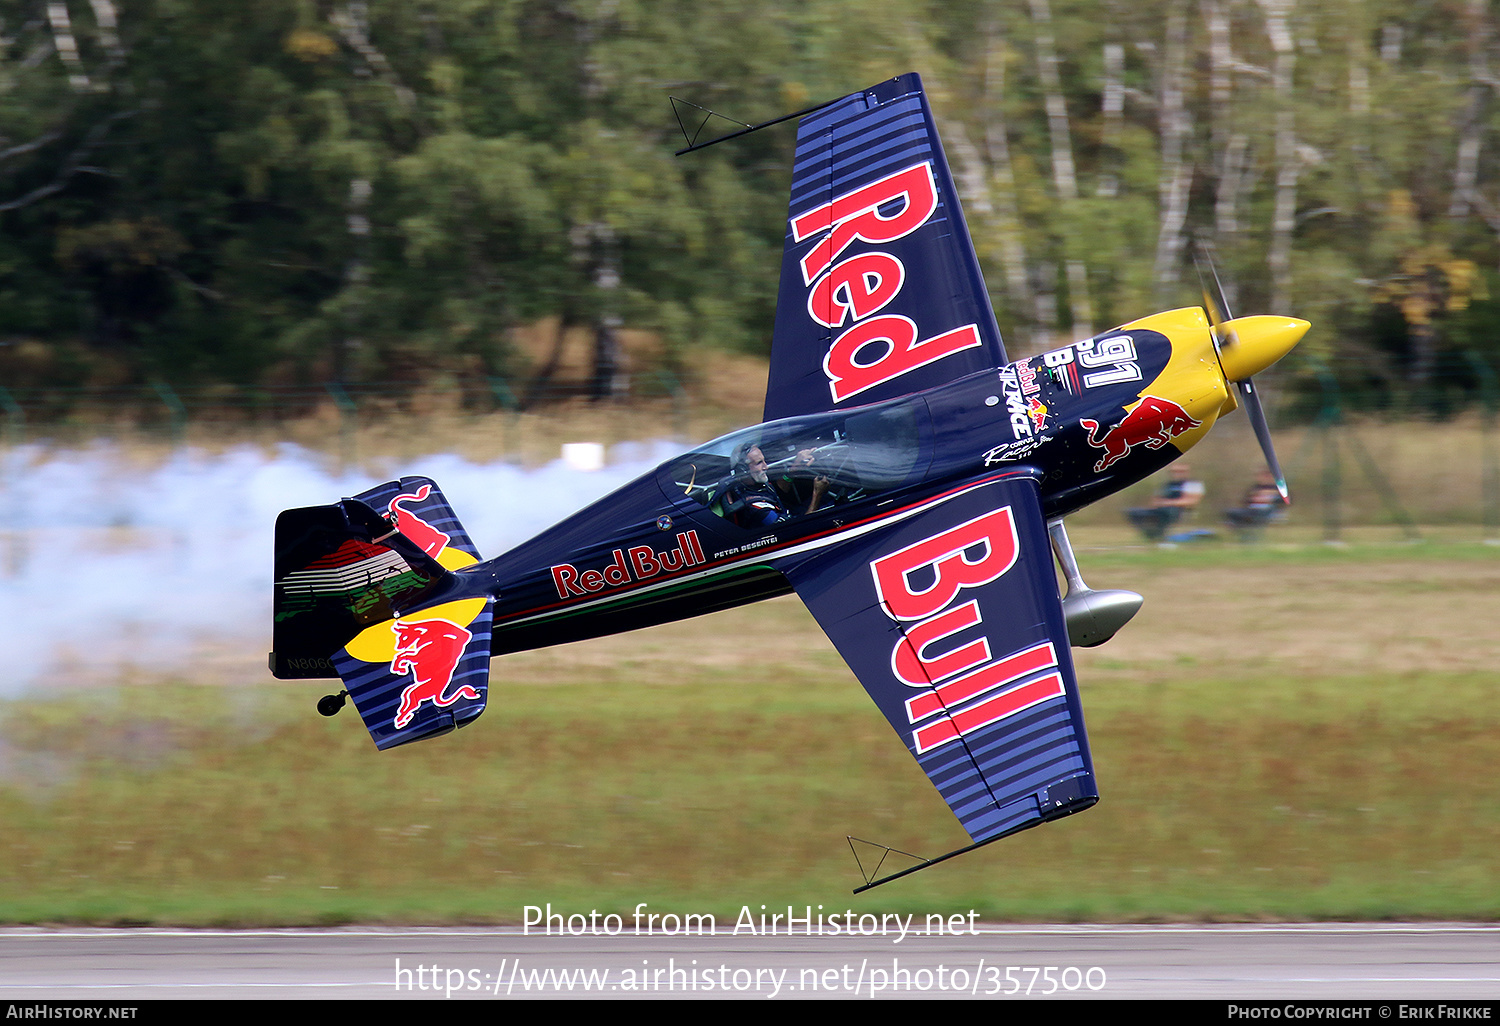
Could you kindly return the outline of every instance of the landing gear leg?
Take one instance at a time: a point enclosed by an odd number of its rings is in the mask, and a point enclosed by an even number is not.
[[[1071,645],[1075,647],[1092,647],[1105,643],[1138,612],[1144,600],[1138,593],[1122,590],[1092,590],[1083,580],[1062,520],[1058,519],[1048,522],[1048,530],[1055,553],[1067,581],[1067,590],[1061,599]]]

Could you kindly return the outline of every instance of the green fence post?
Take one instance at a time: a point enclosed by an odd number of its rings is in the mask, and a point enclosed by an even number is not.
[[[185,436],[185,425],[187,417],[186,408],[172,388],[165,381],[155,380],[150,385],[168,409],[170,416],[170,435],[174,445],[181,445]]]
[[[1323,395],[1323,404],[1316,421],[1317,429],[1322,434],[1323,452],[1323,480],[1322,495],[1324,519],[1324,543],[1332,545],[1338,544],[1341,530],[1340,513],[1341,469],[1338,450],[1337,428],[1341,418],[1341,407],[1339,401],[1339,387],[1336,380],[1321,361],[1316,361],[1315,368]]]
[[[1487,544],[1500,544],[1500,466],[1497,462],[1494,441],[1494,431],[1497,407],[1500,403],[1500,383],[1493,368],[1473,351],[1468,351],[1465,355],[1479,382],[1483,410],[1480,423],[1481,457],[1481,515],[1483,540]]]
[[[340,471],[351,465],[355,457],[355,432],[357,425],[357,405],[339,381],[325,383],[325,389],[334,400],[340,413]]]
[[[23,444],[25,431],[25,415],[24,410],[5,387],[0,386],[0,407],[4,408],[6,415],[6,427],[5,432],[7,444],[18,445]]]
[[[502,420],[502,430],[501,443],[502,449],[506,448],[509,429],[517,425],[520,417],[520,402],[505,377],[491,375],[486,378],[497,410],[506,410],[509,414],[508,419]]]

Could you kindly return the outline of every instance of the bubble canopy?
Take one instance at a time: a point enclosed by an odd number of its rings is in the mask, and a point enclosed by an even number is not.
[[[661,489],[673,500],[691,499],[722,517],[727,509],[726,494],[751,480],[756,449],[764,460],[766,476],[782,497],[790,516],[808,511],[817,481],[827,482],[817,506],[818,513],[861,501],[923,480],[930,460],[932,429],[927,405],[920,397],[907,397],[878,405],[770,422],[726,434],[668,463],[658,472]]]

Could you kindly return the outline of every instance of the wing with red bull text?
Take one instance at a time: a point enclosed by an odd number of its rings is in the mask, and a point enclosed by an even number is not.
[[[1052,559],[1035,480],[1025,476],[997,477],[957,488],[891,518],[893,522],[782,567],[798,593],[976,843],[983,843],[1092,806],[1097,793]]]
[[[765,421],[875,402],[929,388],[974,372],[1006,365],[1005,352],[936,128],[918,76],[910,73],[849,96],[800,119],[765,410]]]

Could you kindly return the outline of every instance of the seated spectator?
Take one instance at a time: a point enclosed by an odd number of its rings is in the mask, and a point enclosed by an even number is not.
[[[1195,508],[1204,496],[1203,483],[1191,479],[1189,466],[1179,462],[1172,465],[1169,480],[1148,507],[1128,509],[1126,514],[1131,523],[1151,542],[1162,542],[1167,530]]]
[[[1271,521],[1280,510],[1283,502],[1272,473],[1268,470],[1263,470],[1258,473],[1255,481],[1247,491],[1240,507],[1227,510],[1224,516],[1225,523],[1240,536],[1242,541],[1254,540],[1267,523]]]

